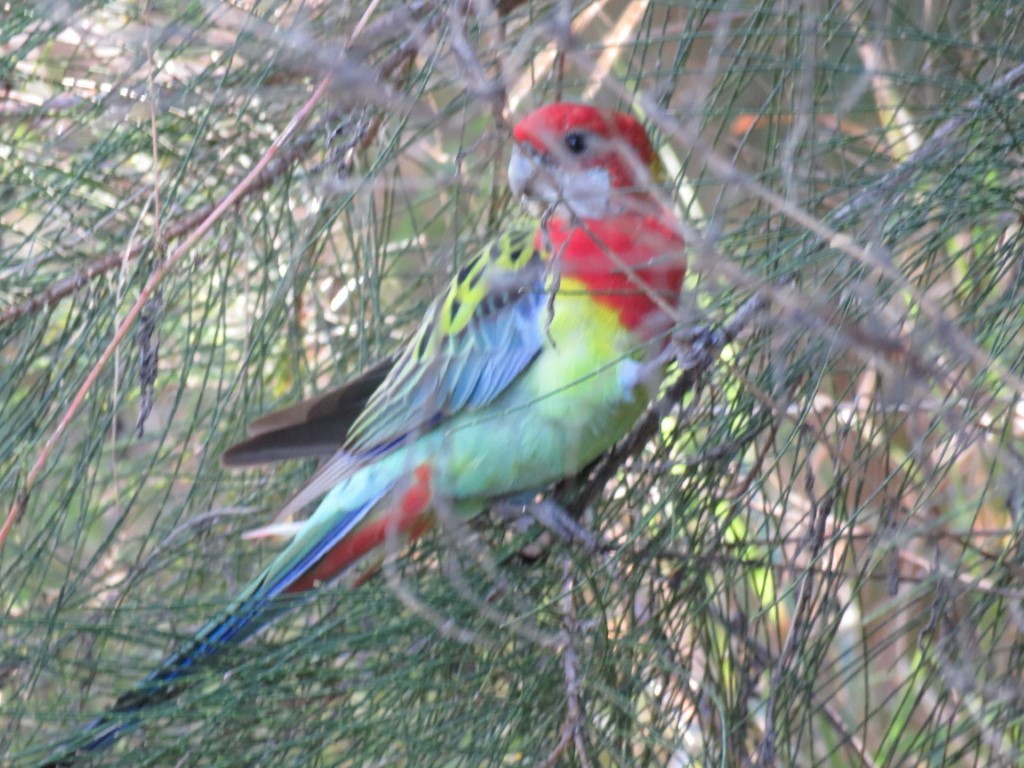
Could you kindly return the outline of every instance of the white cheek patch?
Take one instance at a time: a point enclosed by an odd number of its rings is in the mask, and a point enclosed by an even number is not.
[[[512,150],[508,171],[508,178],[510,187],[516,197],[521,196],[535,197],[536,193],[532,190],[540,174],[539,162],[533,157],[528,155],[517,146]]]
[[[558,170],[556,174],[561,193],[561,197],[575,215],[581,218],[602,218],[610,212],[611,182],[607,168],[596,167],[583,170]]]
[[[607,169],[600,167],[585,169],[562,168],[556,165],[552,167],[542,163],[539,158],[526,154],[517,147],[512,152],[508,172],[509,184],[514,194],[524,196],[529,200],[547,205],[563,203],[579,218],[601,218],[609,214],[611,207],[611,179]]]

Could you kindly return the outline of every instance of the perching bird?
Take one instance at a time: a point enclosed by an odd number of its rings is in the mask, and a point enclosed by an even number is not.
[[[293,531],[294,539],[221,615],[217,617],[72,742],[65,743],[50,765],[68,764],[76,755],[105,747],[137,722],[131,713],[174,695],[174,683],[215,653],[256,633],[288,606],[281,596],[301,592],[346,574],[354,581],[365,576],[387,554],[431,527],[437,509],[469,518],[504,497],[539,490],[584,468],[625,434],[643,410],[662,377],[667,337],[673,326],[685,268],[679,220],[653,193],[661,168],[643,125],[629,115],[579,104],[553,103],[531,113],[516,125],[508,178],[512,191],[546,213],[511,223],[457,273],[445,292],[430,306],[417,332],[395,356],[329,396],[258,422],[257,435],[226,453],[230,465],[335,451],[283,511],[288,516],[323,497],[314,513],[303,523],[269,527],[270,532]]]

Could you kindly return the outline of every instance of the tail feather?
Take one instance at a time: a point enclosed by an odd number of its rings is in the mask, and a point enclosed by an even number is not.
[[[330,560],[332,576],[364,554],[344,546],[345,540],[363,521],[369,511],[392,489],[391,485],[358,507],[343,514],[322,533],[313,531],[307,526],[296,538],[236,600],[222,615],[202,628],[193,639],[171,655],[134,689],[120,696],[108,714],[93,721],[74,738],[64,742],[52,752],[42,768],[61,768],[73,765],[78,759],[107,748],[119,738],[139,725],[142,719],[134,715],[144,709],[171,699],[181,691],[181,685],[175,684],[225,648],[236,645],[256,633],[294,605],[294,601],[280,599],[284,593],[301,592],[314,584],[308,575],[315,573],[323,581],[321,561]],[[332,551],[341,546],[349,554],[344,563],[332,556]]]

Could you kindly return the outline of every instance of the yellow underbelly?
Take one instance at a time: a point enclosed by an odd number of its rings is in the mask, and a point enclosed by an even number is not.
[[[451,497],[461,499],[481,498],[536,489],[576,472],[613,445],[626,433],[646,405],[646,392],[635,384],[635,372],[644,351],[629,332],[622,328],[614,311],[592,300],[577,281],[564,278],[542,351],[525,372],[482,413],[460,416],[430,442],[449,470],[444,482]]]

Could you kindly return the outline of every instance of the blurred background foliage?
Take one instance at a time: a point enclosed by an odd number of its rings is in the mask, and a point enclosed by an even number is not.
[[[57,740],[93,718],[229,601],[280,545],[242,541],[239,534],[264,522],[313,469],[308,463],[229,473],[218,456],[259,413],[322,390],[394,350],[444,281],[514,209],[505,186],[509,123],[531,107],[562,97],[631,109],[651,126],[690,229],[689,314],[719,325],[754,291],[770,297],[771,307],[664,418],[660,433],[613,474],[582,520],[605,543],[600,555],[487,515],[464,530],[434,532],[358,591],[324,589],[286,619],[216,664],[95,764],[143,766],[479,766],[988,766],[1024,764],[1024,600],[1020,513],[1024,495],[1024,277],[1022,273],[1024,16],[1013,0],[566,2],[40,2],[0,9],[0,521],[0,763],[31,766]],[[188,249],[178,247],[232,190],[242,193]],[[134,307],[141,310],[108,360],[101,356]],[[310,114],[279,146],[273,142],[306,107]],[[248,188],[241,182],[268,153],[270,161]],[[77,394],[83,398],[64,432],[57,429]]]

